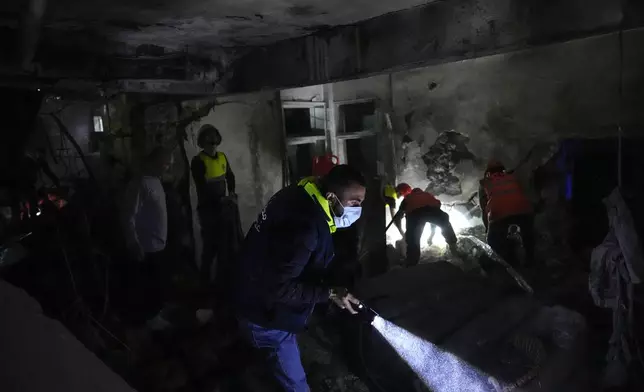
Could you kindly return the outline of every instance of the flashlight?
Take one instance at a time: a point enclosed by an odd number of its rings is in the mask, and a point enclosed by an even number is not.
[[[363,302],[359,302],[356,307],[356,311],[359,312],[355,315],[358,316],[360,320],[368,324],[374,323],[373,322],[376,316],[378,316],[378,313]]]

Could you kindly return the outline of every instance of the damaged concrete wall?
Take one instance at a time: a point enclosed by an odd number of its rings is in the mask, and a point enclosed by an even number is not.
[[[47,162],[55,174],[64,182],[69,182],[77,178],[88,178],[88,172],[81,158],[81,153],[97,181],[97,185],[106,190],[120,190],[133,173],[137,172],[139,159],[145,152],[146,125],[144,107],[140,107],[141,96],[126,94],[119,94],[105,100],[99,98],[80,100],[65,96],[51,95],[45,97],[40,110],[38,124],[29,142],[29,150],[43,152]],[[56,116],[78,145],[80,153],[60,128],[54,116]],[[101,117],[103,132],[95,132],[94,117]],[[138,104],[141,111],[141,120],[137,122],[136,109]],[[41,183],[47,186],[52,185],[47,178],[41,178]],[[174,124],[169,135],[174,136]],[[132,142],[140,137],[138,144]]]
[[[45,158],[53,173],[62,181],[80,177],[85,179],[88,175],[87,169],[81,160],[81,153],[86,159],[92,172],[102,169],[98,154],[94,152],[92,136],[93,128],[92,115],[95,104],[88,101],[68,101],[56,96],[49,96],[44,99],[39,115],[39,120],[27,147],[27,152],[31,154],[38,154]],[[52,115],[56,116],[79,146],[80,152],[75,148],[70,140],[60,128]],[[40,176],[39,180],[42,185],[51,186],[53,185],[48,178]]]
[[[214,98],[181,102],[170,96],[119,94],[106,101],[72,101],[57,97],[49,98],[42,107],[39,128],[30,142],[31,149],[46,152],[48,162],[61,180],[88,176],[77,152],[60,132],[50,113],[57,115],[79,145],[100,185],[109,190],[118,200],[128,180],[138,172],[141,158],[157,145],[173,149],[175,159],[170,171],[163,179],[177,188],[188,171],[177,146],[177,130],[180,124],[187,123],[185,148],[188,162],[198,153],[197,132],[202,125],[211,124],[219,129],[223,138],[222,151],[226,153],[236,177],[241,219],[244,232],[248,229],[259,211],[273,194],[282,187],[282,151],[283,147],[279,96],[272,91],[218,99],[214,108],[203,117],[194,114],[196,110],[214,102]],[[100,136],[93,131],[93,115],[102,115],[104,131]],[[197,215],[193,213],[193,224],[198,256],[201,243]],[[191,208],[196,209],[196,193],[190,177]],[[189,124],[192,115],[196,121]]]
[[[532,151],[530,158],[518,173],[527,182],[533,169],[544,162],[554,152],[550,145],[564,138],[615,136],[619,110],[619,44],[617,35],[607,35],[540,48],[393,73],[390,92],[387,76],[336,83],[334,89],[336,100],[372,97],[379,99],[382,108],[392,101],[393,126],[396,136],[397,178],[441,194],[444,201],[469,197],[477,188],[477,181],[487,160],[493,157],[505,162],[508,167],[516,166]],[[641,72],[644,62],[644,56],[637,49],[644,40],[644,32],[634,31],[624,33],[624,97],[621,111],[622,121],[626,128],[635,128],[644,121],[644,113],[639,109],[644,101],[644,76]]]
[[[396,113],[404,118],[404,128],[411,141],[407,155],[410,160],[416,160],[418,165],[411,170],[408,165],[403,171],[403,179],[422,178],[427,165],[417,161],[417,157],[411,149],[418,149],[417,154],[426,154],[442,132],[453,130],[469,138],[465,144],[473,159],[474,165],[457,169],[460,180],[479,175],[482,162],[493,157],[512,167],[519,163],[537,142],[554,142],[564,137],[576,136],[593,137],[601,134],[617,121],[618,63],[617,42],[612,36],[584,40],[538,49],[447,64],[394,75],[393,91]],[[469,184],[461,184],[465,193]]]
[[[282,187],[282,148],[281,109],[278,95],[271,92],[258,93],[219,99],[217,104],[210,113],[188,127],[188,141],[185,143],[189,161],[200,151],[197,145],[198,130],[205,124],[211,124],[219,130],[223,140],[219,150],[226,154],[236,178],[236,189],[244,234],[270,197]],[[199,233],[198,221],[196,213],[197,200],[194,185],[191,182],[191,198],[193,210],[195,233]],[[189,101],[183,105],[197,107],[203,105],[205,101]],[[199,235],[195,235],[199,247],[202,245]]]

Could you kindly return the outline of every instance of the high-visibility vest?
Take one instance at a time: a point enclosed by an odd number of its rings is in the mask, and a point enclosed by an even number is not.
[[[310,182],[314,182],[319,178],[315,176],[308,176],[306,177],[305,177],[300,180],[297,185],[302,186],[306,185],[306,183]]]
[[[404,200],[404,210],[406,214],[408,214],[415,210],[425,207],[433,207],[440,208],[441,203],[435,196],[430,193],[422,191],[414,191],[406,196]]]
[[[495,173],[481,181],[487,197],[487,202],[485,209],[489,222],[505,218],[511,216],[532,213],[532,206],[522,189],[519,182],[514,174],[504,173]]]
[[[226,180],[225,176],[228,168],[228,164],[227,159],[224,153],[219,152],[213,157],[201,151],[198,156],[204,164],[205,170],[205,174],[206,186],[210,195],[217,197],[225,196],[226,192]]]
[[[393,199],[394,201],[398,199],[398,196],[395,188],[391,185],[387,184],[384,188],[383,195],[385,199],[386,205],[388,205],[389,199]]]
[[[199,152],[199,158],[204,162],[205,170],[205,178],[207,181],[224,177],[227,171],[228,165],[226,155],[218,151],[215,156],[215,158],[203,152]]]
[[[302,187],[311,197],[323,210],[326,216],[327,223],[332,234],[336,232],[337,228],[336,228],[334,219],[330,209],[330,205],[329,201],[325,198],[319,190],[316,185],[311,179],[315,179],[317,177],[307,177],[299,182],[298,186]]]

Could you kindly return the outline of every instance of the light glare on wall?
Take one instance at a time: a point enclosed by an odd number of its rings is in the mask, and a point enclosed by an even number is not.
[[[103,132],[104,130],[103,125],[103,121],[101,116],[93,116],[94,132]]]

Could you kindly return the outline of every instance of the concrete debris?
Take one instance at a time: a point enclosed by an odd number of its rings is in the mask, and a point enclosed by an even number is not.
[[[435,262],[392,272],[361,283],[357,289],[361,299],[369,303],[392,328],[403,333],[392,335],[380,328],[373,336],[362,345],[365,351],[362,360],[372,375],[376,374],[385,391],[414,390],[408,372],[410,366],[431,390],[473,390],[496,391],[558,390],[562,387],[583,384],[583,376],[570,381],[569,376],[584,368],[585,322],[579,314],[560,307],[545,307],[533,297],[516,290],[509,290],[509,284],[499,285],[474,273],[464,272],[447,263]],[[453,377],[444,377],[444,372],[434,370],[449,366],[455,369],[448,374],[455,375],[457,368],[464,382],[475,381],[478,387],[468,384],[468,388],[453,387]],[[419,350],[427,355],[410,355]]]
[[[475,160],[475,156],[468,150],[467,145],[469,138],[457,132],[452,131],[448,131],[440,134],[435,142],[423,156],[423,160],[427,166],[427,177],[430,181],[426,190],[436,195],[446,194],[451,196],[460,195],[462,192],[460,179],[453,173],[457,165],[463,161],[471,161]]]
[[[298,336],[298,342],[304,367],[306,372],[309,385],[312,391],[319,392],[370,392],[369,388],[354,374],[348,370],[343,353],[342,343],[336,328],[324,328],[324,326],[312,326],[308,331]]]

